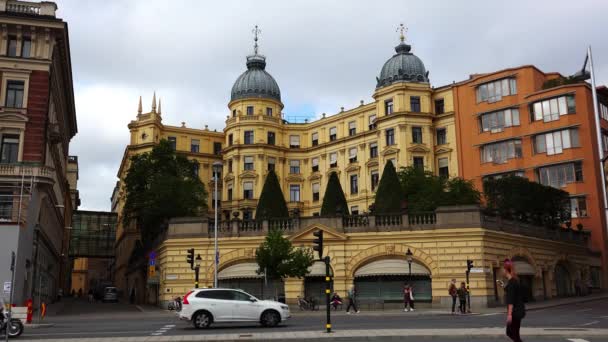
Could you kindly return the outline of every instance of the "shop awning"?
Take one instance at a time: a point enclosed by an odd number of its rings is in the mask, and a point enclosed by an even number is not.
[[[520,275],[535,275],[536,273],[534,267],[526,261],[524,261],[518,260],[520,261],[515,261],[513,262],[515,270],[516,273]]]
[[[355,277],[379,276],[392,275],[409,275],[409,266],[407,260],[397,259],[386,259],[382,260],[378,260],[365,265],[358,269],[355,273]],[[411,265],[411,275],[422,276],[430,276],[431,274],[429,270],[425,266],[414,261]]]
[[[263,277],[257,274],[258,267],[257,263],[239,263],[227,267],[223,269],[218,272],[218,280],[233,279],[259,278]]]
[[[317,261],[308,269],[310,273],[305,276],[309,277],[325,277],[326,275],[325,263],[321,261]],[[330,271],[331,273],[331,268]]]

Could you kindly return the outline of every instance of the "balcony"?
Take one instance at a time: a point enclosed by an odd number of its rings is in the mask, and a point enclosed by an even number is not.
[[[23,177],[30,178],[28,177],[33,177],[40,181],[46,181],[54,184],[55,169],[49,167],[32,164],[15,163],[17,164],[0,164],[0,180],[5,181],[10,180],[21,181]]]
[[[0,12],[7,12],[20,14],[24,15],[43,16],[50,16],[55,17],[55,12],[58,8],[54,2],[35,2],[7,0],[0,0]]]

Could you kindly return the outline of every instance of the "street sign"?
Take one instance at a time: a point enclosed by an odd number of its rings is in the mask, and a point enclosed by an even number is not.
[[[149,267],[148,277],[151,278],[156,276],[156,267],[152,265],[150,266]]]
[[[149,266],[155,266],[155,259],[150,259],[149,262]]]
[[[483,268],[477,267],[479,268],[472,268],[470,269],[470,273],[489,273],[489,269]]]
[[[149,254],[149,259],[154,260],[156,259],[156,253],[155,251],[151,251]]]
[[[11,290],[11,282],[4,282],[3,291],[4,293],[9,294],[10,294]]]
[[[175,274],[167,274],[166,276],[166,280],[177,280],[178,278],[179,277]]]

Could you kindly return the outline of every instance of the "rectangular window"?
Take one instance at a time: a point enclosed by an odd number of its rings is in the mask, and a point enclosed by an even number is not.
[[[276,158],[272,157],[269,157],[268,160],[267,165],[268,171],[273,171],[275,170]]]
[[[244,170],[254,170],[254,157],[252,156],[245,156],[244,159]]]
[[[493,133],[502,132],[505,128],[520,125],[519,112],[518,108],[512,108],[503,110],[484,114],[480,115],[481,129],[482,132],[489,132]]]
[[[215,142],[214,141],[213,146],[214,155],[221,155],[222,153],[222,144],[219,142]]]
[[[378,157],[378,144],[376,143],[370,143],[369,147],[370,149],[370,158],[374,158]]]
[[[413,157],[413,164],[414,168],[421,170],[424,170],[424,158],[422,157]]]
[[[243,198],[246,199],[253,199],[253,182],[244,182],[243,185]]]
[[[271,107],[267,107],[266,110],[266,115],[268,116],[272,116],[273,114],[273,109]]]
[[[7,55],[10,57],[16,57],[17,55],[17,38],[14,36],[9,36],[8,39],[7,51]]]
[[[0,154],[1,156],[1,163],[16,163],[18,160],[19,140],[19,136],[15,135],[2,135],[2,142]]]
[[[231,173],[233,172],[233,160],[231,159],[229,159],[228,164],[228,172]]]
[[[200,141],[197,139],[191,139],[191,152],[195,153],[199,153],[200,151]]]
[[[385,101],[385,115],[391,115],[393,112],[393,100],[391,99]]]
[[[608,105],[607,105],[603,103],[599,103],[599,107],[600,113],[601,118],[608,121]]]
[[[320,188],[320,183],[313,183],[312,186],[312,192],[313,202],[318,202],[320,199],[320,192],[319,194]]]
[[[290,202],[299,202],[300,200],[300,185],[290,185]]]
[[[358,162],[357,161],[357,147],[354,147],[349,149],[349,159],[350,163]]]
[[[354,136],[356,133],[356,122],[354,121],[350,122],[349,123],[349,136]]]
[[[246,113],[248,116],[252,116],[254,113],[254,107],[252,106],[247,106],[246,109]]]
[[[318,139],[318,132],[314,132],[314,134],[313,132],[311,136],[312,142],[312,146],[317,146],[319,142]]]
[[[436,135],[437,145],[440,145],[447,144],[447,135],[446,128],[440,128],[436,130]]]
[[[245,131],[244,134],[244,144],[253,144],[254,142],[254,131],[250,130],[251,131]]]
[[[23,58],[29,58],[31,54],[31,39],[28,37],[24,37],[22,41],[22,45],[21,56]]]
[[[359,210],[358,206],[352,206],[351,209],[351,215],[359,215]]]
[[[235,108],[232,112],[232,116],[235,117],[236,117],[237,113],[237,111]]]
[[[515,95],[517,92],[516,80],[513,78],[507,78],[498,80],[486,83],[481,85],[477,87],[477,103],[486,101],[490,103],[496,102],[501,100],[503,96]]]
[[[410,104],[411,112],[421,112],[420,97],[418,96],[410,96]]]
[[[386,145],[389,146],[393,145],[395,144],[394,129],[392,128],[385,130],[386,141]]]
[[[350,178],[350,187],[351,195],[357,194],[358,192],[358,175],[351,175]]]
[[[539,182],[544,185],[551,186],[555,188],[561,188],[566,186],[567,184],[577,182],[583,181],[582,164],[581,162],[576,162],[572,163],[568,163],[538,168],[538,174]]]
[[[580,196],[576,197],[571,197],[570,199],[571,218],[587,217],[587,213],[586,198],[583,196]]]
[[[549,122],[558,120],[561,115],[574,114],[576,111],[575,100],[573,94],[540,101],[533,103],[530,107],[533,121],[540,121]]]
[[[230,184],[228,185],[227,194],[227,200],[231,201],[233,198],[233,191],[232,184]]]
[[[578,129],[565,129],[567,130],[562,130],[534,136],[534,151],[536,154],[545,153],[549,155],[559,154],[563,152],[563,149],[567,149],[580,146],[579,145]]]
[[[444,103],[444,99],[437,99],[434,101],[435,105],[435,114],[442,114],[445,112]]]
[[[312,158],[311,162],[312,168],[312,172],[318,172],[319,170],[319,158],[317,157],[313,158]]]
[[[330,153],[330,167],[337,167],[337,154],[335,151],[334,153]]]
[[[11,108],[23,108],[24,85],[24,81],[8,81],[7,84],[6,97],[6,101],[5,106]]]
[[[369,119],[368,124],[369,129],[371,130],[376,128],[376,114],[371,114],[373,115],[370,115],[368,119]]]
[[[602,132],[602,136],[603,148],[604,151],[608,151],[608,134],[607,134],[604,132]]]
[[[337,138],[337,128],[335,127],[331,127],[329,131],[329,137],[330,141],[335,141]]]
[[[168,141],[170,144],[171,147],[175,152],[176,148],[176,137],[174,137],[170,136],[169,138],[168,136]]]
[[[422,144],[422,127],[412,127],[412,141],[413,143]]]
[[[276,141],[275,136],[275,132],[267,132],[267,144],[270,145],[275,145]]]
[[[481,158],[482,162],[490,162],[499,164],[505,163],[510,159],[521,158],[522,156],[521,140],[517,139],[515,140],[511,140],[485,145],[481,147]]]
[[[13,220],[13,194],[9,192],[1,192],[0,195],[0,222],[4,221],[4,222]]]
[[[229,134],[228,139],[228,145],[231,146],[233,145],[233,134]]]
[[[379,175],[378,171],[372,171],[371,174],[371,187],[372,191],[375,191],[379,183]]]
[[[221,169],[219,172],[213,171],[212,172],[212,180],[215,180],[216,178],[214,177],[217,177],[217,179],[222,179],[221,178],[222,172]],[[198,162],[197,165],[197,170],[198,170],[199,166]],[[198,175],[198,171],[197,171],[197,175]]]
[[[439,176],[447,179],[448,177],[449,179],[449,163],[448,158],[439,158],[438,161],[438,170]]]
[[[300,146],[300,136],[298,135],[290,135],[290,148],[299,148]]]
[[[495,180],[500,179],[504,177],[512,177],[510,176],[521,177],[526,178],[525,173],[526,172],[520,171],[513,171],[509,172],[506,172],[485,176],[481,179],[485,182],[487,180]]]
[[[290,160],[290,173],[293,174],[299,174],[300,172],[300,160]]]

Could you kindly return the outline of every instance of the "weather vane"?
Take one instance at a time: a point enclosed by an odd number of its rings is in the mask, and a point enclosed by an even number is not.
[[[253,28],[252,32],[254,35],[254,54],[257,55],[258,53],[258,38],[261,33],[261,31],[258,27],[258,25],[255,25],[254,30]]]
[[[405,34],[407,31],[408,30],[407,27],[406,28],[402,22],[398,27],[397,26],[396,32],[400,32],[400,41],[403,43],[405,40]]]

